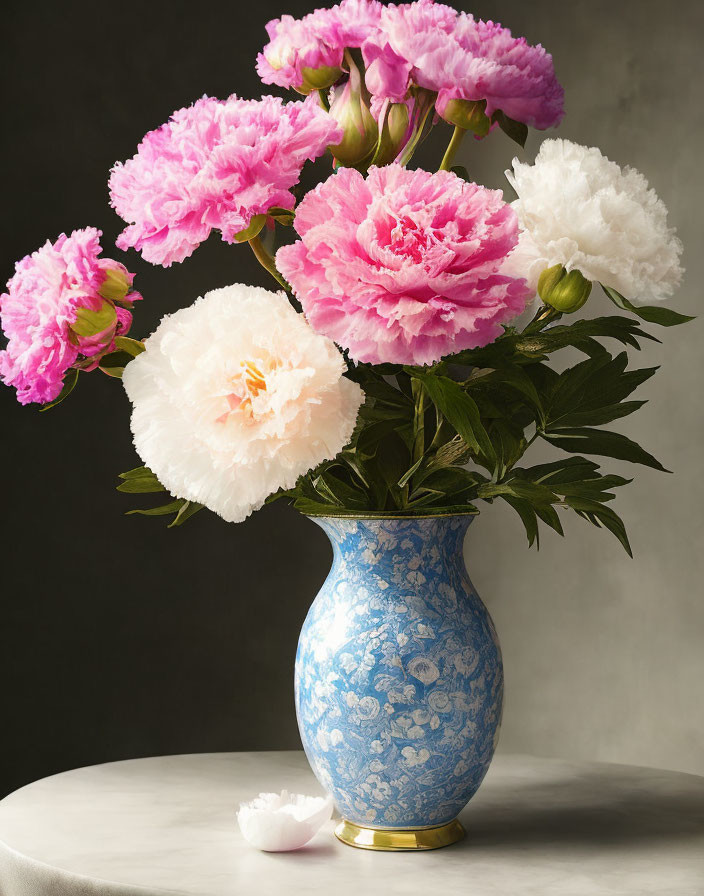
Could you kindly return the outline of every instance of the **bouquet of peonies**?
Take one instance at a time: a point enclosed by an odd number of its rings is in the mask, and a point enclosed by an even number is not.
[[[556,139],[544,140],[533,164],[516,161],[506,176],[517,197],[510,205],[498,191],[476,184],[453,162],[463,136],[493,141],[498,128],[523,146],[529,128],[546,129],[560,124],[564,98],[549,53],[503,28],[431,0],[384,6],[376,0],[344,0],[333,8],[272,21],[256,67],[264,83],[295,90],[303,99],[200,99],[145,136],[133,158],[114,167],[109,182],[112,206],[127,224],[116,246],[137,249],[148,262],[166,266],[185,260],[215,229],[227,243],[247,243],[281,289],[275,292],[240,284],[208,292],[191,306],[167,316],[144,343],[128,336],[137,294],[124,264],[100,257],[100,232],[90,227],[61,237],[19,262],[0,303],[7,348],[0,354],[0,375],[22,402],[54,407],[72,392],[82,373],[98,370],[122,381],[133,405],[132,432],[143,465],[121,475],[121,492],[169,492],[166,503],[129,512],[172,516],[176,526],[205,506],[229,521],[240,521],[268,501],[285,498],[308,515],[412,516],[478,512],[477,502],[503,499],[518,513],[533,544],[541,521],[562,534],[558,507],[612,531],[630,553],[623,522],[608,505],[626,478],[602,472],[591,456],[613,458],[663,469],[655,458],[624,435],[603,427],[643,406],[630,396],[655,370],[629,370],[626,351],[613,355],[603,340],[638,350],[641,339],[654,339],[637,320],[671,327],[690,319],[658,304],[681,282],[680,243],[667,223],[666,208],[638,171],[611,163],[599,150]],[[432,128],[447,128],[447,150],[436,172],[409,167],[421,142]],[[574,319],[596,282],[619,310],[608,317]],[[331,164],[327,178],[302,197],[297,188],[304,163],[327,154]],[[520,460],[537,438],[556,448],[556,460],[530,466]],[[553,365],[553,355],[570,346],[585,356],[573,366]]]

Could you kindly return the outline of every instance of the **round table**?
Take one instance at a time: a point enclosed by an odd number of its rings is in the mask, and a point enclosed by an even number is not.
[[[497,755],[482,788],[460,816],[468,837],[450,848],[420,853],[385,853],[354,849],[335,840],[332,821],[304,848],[296,852],[271,854],[257,852],[243,840],[234,817],[239,803],[266,789],[321,793],[302,752],[268,752],[173,756],[119,762],[63,773],[34,783],[0,801],[0,893],[4,896],[135,896],[166,894],[213,896],[285,894],[405,894],[438,893],[561,896],[666,894],[672,896],[704,894],[704,778],[680,773],[627,766]]]

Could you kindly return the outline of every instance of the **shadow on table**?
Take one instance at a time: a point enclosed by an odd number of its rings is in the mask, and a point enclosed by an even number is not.
[[[694,776],[679,775],[675,790],[670,772],[660,777],[654,770],[611,766],[603,770],[595,769],[563,781],[496,783],[489,789],[485,800],[479,798],[462,813],[461,819],[467,830],[466,848],[479,847],[521,847],[548,843],[581,844],[603,847],[656,843],[704,836],[704,781]]]

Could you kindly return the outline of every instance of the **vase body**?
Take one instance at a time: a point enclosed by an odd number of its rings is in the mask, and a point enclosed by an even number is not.
[[[344,820],[366,828],[397,831],[444,826],[452,822],[480,785],[492,758],[501,721],[503,677],[500,649],[492,621],[469,579],[463,557],[463,541],[472,516],[380,519],[314,518],[333,543],[332,569],[310,609],[301,632],[296,659],[295,690],[299,729],[308,759],[321,785],[331,793]]]

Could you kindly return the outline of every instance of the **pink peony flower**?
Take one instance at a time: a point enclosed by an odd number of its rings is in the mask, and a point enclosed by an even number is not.
[[[366,180],[355,169],[341,169],[304,198],[298,209],[294,226],[302,239],[277,251],[276,264],[293,288],[312,327],[348,349],[355,360],[372,363],[428,364],[462,349],[485,345],[501,333],[501,325],[521,312],[532,295],[524,280],[504,275],[499,270],[518,240],[516,213],[503,201],[501,192],[488,190],[443,170],[435,174],[394,165],[371,169]]]
[[[264,83],[295,89],[305,93],[332,85],[340,76],[345,48],[358,48],[376,31],[382,7],[378,0],[343,0],[340,4],[328,9],[318,9],[299,20],[287,15],[269,22],[266,27],[270,40],[257,58],[257,70]]]
[[[129,225],[116,241],[120,248],[136,247],[148,261],[166,266],[185,260],[214,229],[220,231],[224,240],[231,243],[273,207],[293,208],[295,201],[291,188],[298,182],[303,163],[321,155],[329,144],[341,138],[341,130],[313,97],[305,101],[287,103],[269,95],[257,101],[237,99],[234,95],[225,101],[206,97],[174,113],[169,122],[146,135],[133,159],[115,166],[110,177],[111,204]]]
[[[367,67],[367,85],[373,94],[400,101],[412,83],[438,93],[436,108],[440,115],[452,120],[457,111],[447,106],[452,101],[486,101],[486,115],[490,117],[498,109],[513,119],[540,129],[556,126],[563,116],[563,91],[556,79],[551,56],[540,46],[530,46],[524,38],[513,38],[509,30],[492,22],[476,21],[471,14],[458,13],[450,7],[430,0],[419,0],[414,3],[386,6],[381,15],[379,31],[362,47]]]
[[[0,375],[4,382],[15,387],[20,404],[51,402],[60,393],[64,376],[72,366],[88,370],[97,366],[102,355],[113,350],[115,337],[129,332],[132,320],[129,308],[114,306],[117,301],[129,306],[142,297],[131,289],[133,277],[119,262],[100,258],[100,231],[89,227],[58,238],[55,243],[48,242],[41,248],[17,263],[15,273],[7,285],[7,292],[0,296],[0,319],[9,345],[0,354]]]

